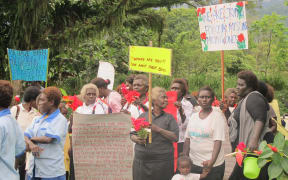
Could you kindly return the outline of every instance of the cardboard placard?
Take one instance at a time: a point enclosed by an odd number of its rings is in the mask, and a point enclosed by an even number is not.
[[[130,46],[129,49],[129,69],[132,70],[150,73],[166,75],[170,76],[171,74],[171,68],[172,50],[170,49],[152,47],[138,46]]]
[[[74,113],[73,116],[73,131],[72,135],[73,151],[73,155],[76,180],[118,180],[132,180],[133,145],[130,139],[131,120],[129,115],[121,113],[117,113],[105,115],[99,115],[89,114],[89,115]]]
[[[47,81],[48,58],[48,49],[33,50],[23,51],[8,49],[8,53],[10,70],[11,74],[11,80],[15,80],[34,81]]]
[[[197,15],[199,23],[200,33],[201,42],[203,51],[208,51],[231,50],[248,49],[248,26],[246,20],[245,2],[240,2],[221,4],[201,7],[197,8]]]

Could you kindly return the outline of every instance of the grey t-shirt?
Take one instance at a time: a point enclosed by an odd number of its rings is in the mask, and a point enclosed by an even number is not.
[[[162,135],[160,133],[152,132],[152,143],[150,144],[147,142],[146,146],[137,144],[135,146],[135,154],[139,153],[154,156],[152,155],[167,154],[173,153],[173,142]],[[152,112],[152,124],[154,124],[161,128],[169,131],[174,132],[177,137],[177,141],[176,142],[178,141],[179,133],[179,128],[176,121],[172,115],[164,112],[160,115],[156,117]],[[148,112],[144,112],[146,113],[141,114],[139,118],[143,118],[144,117],[148,122]]]

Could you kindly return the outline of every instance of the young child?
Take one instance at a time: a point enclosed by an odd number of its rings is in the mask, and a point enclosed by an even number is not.
[[[207,176],[207,172],[205,171],[202,172],[202,174],[195,174],[191,173],[191,169],[192,163],[191,159],[187,156],[180,156],[178,159],[178,169],[180,172],[180,174],[177,174],[173,176],[172,180],[199,180],[205,178]]]

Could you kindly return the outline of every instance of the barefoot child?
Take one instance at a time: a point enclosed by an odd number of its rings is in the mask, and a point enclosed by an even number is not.
[[[177,174],[173,176],[172,180],[199,180],[205,178],[207,176],[207,172],[203,171],[202,174],[195,174],[191,173],[191,169],[192,163],[191,159],[187,156],[180,156],[178,159],[178,169],[180,172],[180,174]]]

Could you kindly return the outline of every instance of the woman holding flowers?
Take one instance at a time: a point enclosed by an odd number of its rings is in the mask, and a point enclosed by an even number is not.
[[[136,118],[137,118],[143,113],[147,111],[148,111],[148,106],[149,106],[147,94],[148,90],[148,80],[147,76],[143,74],[138,74],[140,75],[136,75],[133,81],[133,91],[130,91],[125,97],[127,102],[123,108],[124,111],[126,111],[131,114],[131,117]]]
[[[168,180],[172,179],[174,166],[173,159],[174,156],[173,143],[178,141],[179,129],[177,124],[173,116],[164,112],[163,109],[167,107],[168,101],[165,90],[159,87],[152,88],[152,104],[153,108],[152,115],[152,124],[151,128],[152,132],[152,142],[150,145],[148,142],[147,137],[140,137],[136,131],[131,133],[131,140],[136,144],[134,149],[135,153],[133,164],[133,180]],[[145,118],[145,121],[148,121],[148,112],[141,115],[138,119]]]
[[[212,108],[212,104],[215,95],[213,91],[210,87],[207,86],[200,88],[198,95],[198,102],[202,109],[200,112],[193,114],[189,120],[185,136],[185,140],[183,153],[191,158],[193,163],[192,168],[192,173],[201,174],[205,170],[208,174],[205,180],[222,180],[224,175],[225,166],[224,157],[224,152],[222,147],[221,149],[222,143],[225,139],[225,131],[226,121],[224,116],[221,112],[216,110]]]

